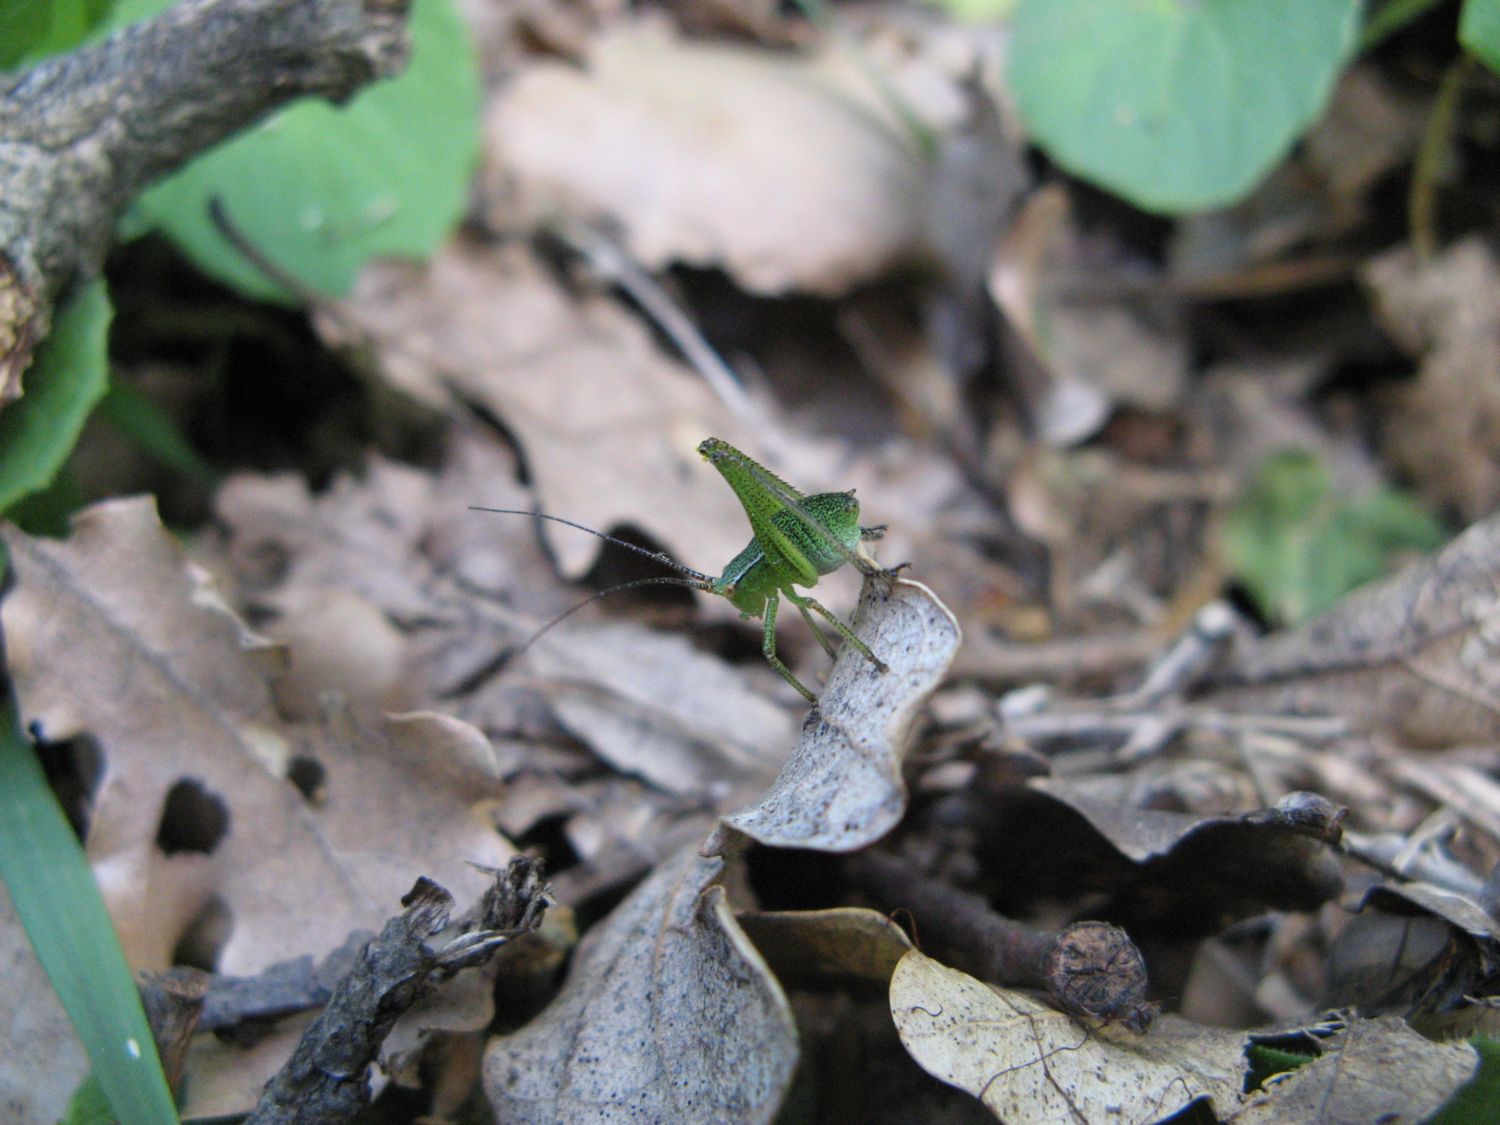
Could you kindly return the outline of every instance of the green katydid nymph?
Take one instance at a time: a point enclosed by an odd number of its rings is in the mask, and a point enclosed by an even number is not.
[[[727,442],[710,437],[697,446],[699,454],[720,472],[738,497],[751,525],[753,538],[717,578],[684,566],[663,553],[649,551],[561,517],[519,510],[476,507],[472,510],[532,516],[573,527],[660,562],[685,576],[641,579],[605,590],[546,624],[520,651],[582,606],[618,590],[650,585],[680,585],[727,598],[740,612],[742,619],[762,619],[762,653],[779,674],[814,706],[818,697],[797,679],[777,655],[775,637],[777,614],[782,598],[797,608],[831,658],[835,648],[810,616],[816,612],[883,674],[889,669],[849,627],[814,598],[796,591],[795,587],[812,588],[820,578],[849,563],[868,576],[891,578],[904,567],[881,568],[859,550],[861,542],[880,538],[885,527],[863,527],[858,523],[859,505],[852,491],[803,495]]]

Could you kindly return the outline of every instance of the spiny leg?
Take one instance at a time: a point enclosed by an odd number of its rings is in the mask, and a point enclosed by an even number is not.
[[[836,658],[836,653],[832,643],[815,623],[804,605],[799,604],[797,608],[811,630],[830,658]]]
[[[773,590],[767,597],[763,613],[763,637],[762,650],[763,654],[772,667],[812,705],[816,706],[818,702],[817,697],[798,680],[776,654],[775,633],[775,624],[779,600],[777,592]]]
[[[864,655],[882,673],[889,671],[887,665],[875,655],[869,647],[844,623],[812,597],[796,594],[790,590],[783,590],[784,595],[796,605],[815,611],[826,619],[844,639]]]

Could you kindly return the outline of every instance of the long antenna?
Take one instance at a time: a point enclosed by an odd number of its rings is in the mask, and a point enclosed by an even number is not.
[[[516,514],[549,521],[569,526],[663,564],[702,583],[710,583],[714,580],[710,576],[689,568],[673,559],[663,552],[652,551],[564,518],[530,510],[500,509],[469,505],[469,510],[506,514]],[[645,583],[633,583],[610,588],[603,593]],[[705,586],[695,586],[696,589],[709,589]]]
[[[576,612],[609,595],[624,590],[654,585],[674,585],[712,593],[707,581],[701,582],[689,579],[663,576],[636,580],[607,588],[579,602],[549,621],[530,636],[522,646],[509,654],[507,660],[515,660],[525,653],[543,636]]]

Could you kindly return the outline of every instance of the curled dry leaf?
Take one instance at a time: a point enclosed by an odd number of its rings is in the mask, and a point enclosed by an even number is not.
[[[32,539],[11,528],[4,529],[17,583],[0,608],[22,715],[47,739],[92,738],[102,759],[85,845],[132,964],[165,968],[183,937],[210,917],[229,924],[215,961],[220,971],[244,974],[301,954],[321,955],[342,943],[352,929],[378,926],[417,876],[429,872],[456,887],[476,886],[468,860],[500,865],[511,855],[507,844],[479,813],[477,803],[498,790],[498,770],[490,744],[473,726],[429,713],[395,717],[378,730],[365,729],[337,711],[318,724],[289,724],[276,713],[261,662],[245,645],[244,628],[203,588],[147,498],[97,504],[77,516],[68,542]]]
[[[1089,780],[1035,779],[1003,809],[1007,832],[1017,834],[1006,850],[1042,870],[1056,863],[1059,873],[1089,870],[1110,895],[1099,911],[1134,932],[1166,926],[1179,937],[1201,927],[1201,933],[1267,909],[1311,910],[1339,894],[1344,884],[1335,846],[1345,810],[1312,793],[1292,793],[1270,808],[1217,817],[1138,807],[1126,803],[1118,791],[1128,780],[1105,777]],[[1058,822],[1059,809],[1037,805],[1039,798],[1055,803],[1078,817],[1076,822]],[[1056,839],[1043,857],[1036,857],[1035,839]]]
[[[912,950],[898,964],[891,980],[890,1005],[897,1030],[907,1051],[929,1074],[978,1096],[995,1115],[1005,1121],[1147,1122],[1164,1119],[1198,1098],[1207,1098],[1221,1115],[1239,1105],[1244,1063],[1242,1034],[1190,1026],[1186,1021],[1164,1016],[1144,1035],[1113,1024],[1089,1029],[1019,992],[996,988]]]
[[[1395,576],[1353,592],[1325,614],[1293,632],[1273,635],[1236,653],[1230,665],[1215,681],[1206,702],[1242,710],[1293,714],[1328,713],[1342,716],[1358,727],[1428,747],[1491,742],[1500,737],[1500,661],[1496,653],[1500,628],[1500,515],[1475,523],[1437,555]]]
[[[866,579],[852,623],[853,629],[890,668],[883,674],[852,646],[842,648],[817,707],[809,716],[790,757],[769,790],[756,803],[724,818],[724,824],[769,846],[850,852],[874,842],[891,829],[905,812],[907,794],[900,770],[913,724],[922,705],[939,684],[960,645],[961,633],[955,618],[925,585],[907,580]],[[731,845],[722,832],[706,846],[705,854],[721,854]]]
[[[592,221],[607,218],[625,229],[634,254],[652,269],[678,261],[724,268],[748,289],[772,294],[791,289],[834,295],[883,275],[893,264],[913,258],[923,236],[924,170],[913,139],[871,91],[867,76],[836,76],[825,60],[778,52],[686,42],[628,26],[596,41],[585,70],[560,62],[533,66],[502,91],[489,115],[488,132],[490,210],[512,223],[518,210],[534,219],[552,219],[558,212]]]
[[[724,864],[686,849],[656,869],[579,947],[565,988],[549,1008],[519,1032],[493,1041],[485,1056],[485,1093],[502,1121],[518,1123],[673,1122],[677,1125],[770,1121],[775,1116],[797,1061],[796,1031],[787,1001],[773,975],[737,924],[716,881]]]

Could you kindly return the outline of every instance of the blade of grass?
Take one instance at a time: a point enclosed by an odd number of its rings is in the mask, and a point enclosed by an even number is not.
[[[220,475],[189,443],[170,416],[129,382],[112,382],[98,407],[99,414],[147,457],[197,483],[211,487],[218,483]]]
[[[119,1120],[134,1125],[176,1125],[178,1117],[135,984],[82,849],[48,783],[29,740],[23,735],[8,678],[0,673],[0,873],[37,954],[89,1056],[98,1081]]]

